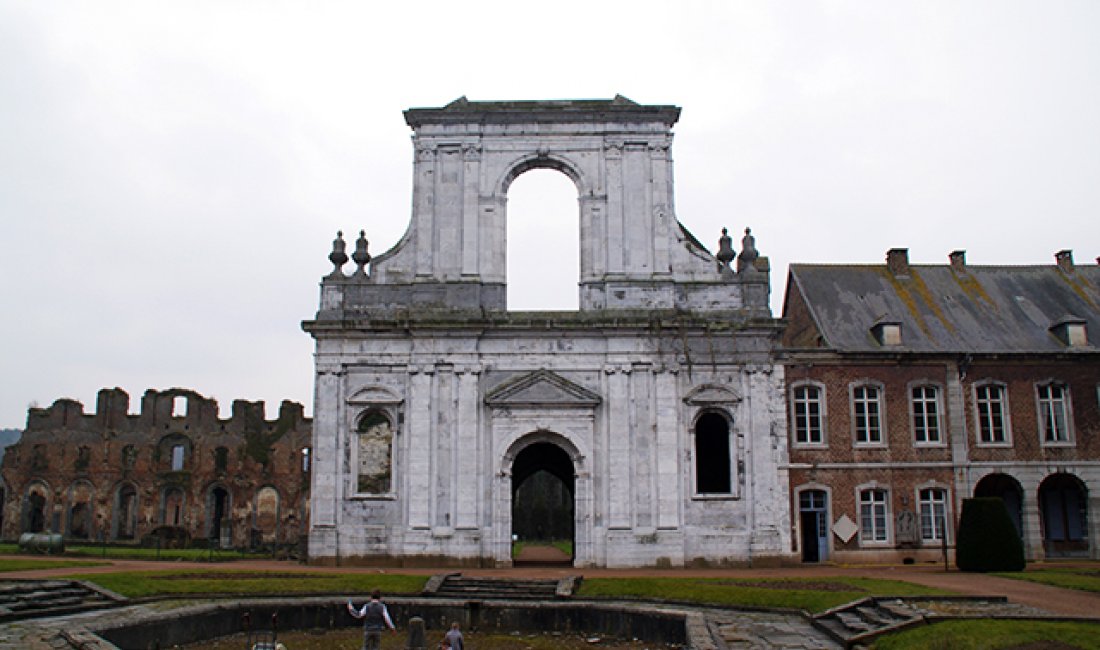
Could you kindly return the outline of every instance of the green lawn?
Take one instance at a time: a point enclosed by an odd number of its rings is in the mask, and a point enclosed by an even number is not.
[[[190,570],[177,570],[123,572],[85,576],[68,576],[68,578],[88,580],[105,588],[128,597],[138,597],[158,595],[220,594],[285,595],[319,593],[333,594],[364,595],[377,588],[385,594],[420,593],[428,577],[393,574],[343,574],[247,571],[206,569]]]
[[[1064,622],[992,620],[967,620],[963,621],[950,621],[914,628],[878,639],[871,647],[875,650],[993,650],[1018,647],[1024,644],[1046,641],[1066,644],[1070,647],[1084,649],[1100,649],[1100,624]]]
[[[190,561],[227,561],[262,557],[266,559],[266,555],[249,554],[234,550],[184,549],[160,549],[123,546],[67,545],[64,553],[47,557],[86,557],[116,559],[162,560],[169,561],[183,560]],[[19,550],[17,544],[0,544],[0,555],[20,555],[26,557],[26,554]]]
[[[652,599],[715,604],[731,606],[802,609],[812,612],[819,612],[864,597],[875,595],[906,596],[917,595],[946,595],[953,592],[932,589],[901,581],[843,577],[832,577],[825,579],[799,578],[767,579],[713,578],[597,578],[584,580],[577,595],[583,597]]]
[[[99,566],[109,564],[105,562],[84,560],[68,560],[44,559],[0,557],[0,572],[6,572],[32,570],[75,567]]]
[[[1002,577],[1028,581],[1065,588],[1085,591],[1100,592],[1100,565],[1092,567],[1069,567],[1033,568],[1027,571],[998,573],[992,574]]]

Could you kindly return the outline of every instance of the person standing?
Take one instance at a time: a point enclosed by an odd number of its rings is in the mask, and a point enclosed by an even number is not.
[[[463,636],[459,628],[459,622],[453,622],[451,628],[445,635],[443,642],[444,648],[448,647],[452,650],[464,650],[464,643]]]
[[[381,633],[387,627],[395,634],[396,630],[385,604],[381,602],[380,590],[376,589],[371,592],[370,600],[360,609],[356,609],[350,599],[347,604],[349,612],[353,617],[364,620],[364,637],[363,650],[381,650]]]

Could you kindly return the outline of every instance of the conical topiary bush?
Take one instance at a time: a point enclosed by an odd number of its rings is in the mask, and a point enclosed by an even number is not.
[[[962,509],[956,543],[956,564],[960,570],[971,572],[1014,571],[1023,570],[1026,564],[1022,542],[1003,500],[997,497],[977,497],[963,500]]]

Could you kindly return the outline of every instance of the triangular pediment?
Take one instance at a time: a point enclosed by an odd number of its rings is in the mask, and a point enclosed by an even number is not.
[[[493,389],[486,395],[485,402],[491,406],[528,407],[573,407],[593,408],[602,401],[599,395],[547,369],[534,372],[509,379]]]
[[[707,384],[695,388],[688,393],[684,398],[684,402],[691,405],[701,406],[736,403],[742,399],[739,393],[732,389],[727,387],[711,384]]]

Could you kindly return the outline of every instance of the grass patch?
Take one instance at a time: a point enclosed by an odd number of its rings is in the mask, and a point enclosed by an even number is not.
[[[832,577],[825,580],[809,578],[760,579],[716,578],[596,578],[583,580],[578,596],[598,598],[655,599],[733,606],[802,609],[812,612],[818,612],[867,596],[883,596],[948,595],[952,592],[925,587],[901,581],[846,577]]]
[[[1100,566],[1091,568],[1073,567],[1057,568],[1042,568],[1019,572],[1000,572],[991,574],[997,576],[1049,585],[1063,588],[1094,592],[1100,592]]]
[[[286,595],[316,593],[330,593],[363,596],[376,588],[387,594],[411,594],[420,592],[429,577],[397,574],[333,574],[285,572],[197,570],[182,571],[178,569],[169,571],[138,571],[78,576],[127,597],[140,597],[162,595],[228,594],[257,595]]]
[[[1018,647],[1024,644],[1043,642],[1056,642],[1067,645],[1058,648],[1100,649],[1100,624],[1068,622],[990,620],[967,620],[963,621],[949,621],[915,628],[880,638],[872,646],[874,650],[992,650]]]
[[[110,563],[96,561],[37,559],[13,558],[0,558],[0,572],[7,572],[62,568],[97,566],[105,565]]]
[[[189,548],[185,549],[162,549],[122,546],[67,545],[63,554],[50,555],[49,557],[88,557],[108,559],[126,559],[176,561],[226,561],[247,559],[266,558],[270,556],[246,553],[235,550],[217,550]],[[26,555],[14,544],[0,544],[0,555]]]

